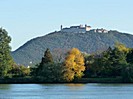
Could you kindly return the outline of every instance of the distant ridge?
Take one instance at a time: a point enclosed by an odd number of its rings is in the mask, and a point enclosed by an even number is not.
[[[64,31],[59,31],[50,33],[44,36],[35,38],[29,41],[16,50],[12,52],[12,55],[16,63],[21,64],[23,64],[27,66],[33,64],[40,62],[41,58],[43,55],[43,54],[47,47],[48,48],[52,51],[55,49],[65,49],[67,50],[72,48],[75,47],[82,51],[83,52],[92,53],[100,50],[101,51],[106,49],[110,46],[114,46],[115,42],[119,42],[124,44],[128,47],[132,48],[133,46],[133,35],[119,32],[117,31],[113,31],[111,30],[106,33],[102,32],[98,32],[101,30],[106,30],[104,29],[92,29],[83,33],[77,33],[69,31],[70,32]]]

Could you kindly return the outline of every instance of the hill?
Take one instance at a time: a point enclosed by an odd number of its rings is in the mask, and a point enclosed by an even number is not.
[[[102,51],[106,49],[110,46],[112,47],[115,43],[115,42],[119,42],[124,44],[128,47],[133,47],[133,35],[128,34],[124,33],[121,33],[117,31],[110,31],[107,33],[102,33],[91,31],[87,31],[84,33],[71,33],[60,31],[56,32],[50,33],[49,34],[44,36],[35,38],[29,41],[13,52],[12,51],[12,55],[16,63],[21,64],[28,65],[32,63],[33,64],[40,62],[41,58],[42,57],[44,52],[48,47],[50,50],[56,52],[53,50],[58,49],[60,49],[67,50],[71,48],[75,47],[82,51],[83,52],[92,53],[98,51]]]

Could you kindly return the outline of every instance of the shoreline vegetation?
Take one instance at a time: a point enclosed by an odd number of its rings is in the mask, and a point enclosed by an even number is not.
[[[5,78],[7,79],[3,78],[3,80],[1,77],[0,81],[0,84],[66,84],[73,83],[77,84],[82,83],[82,84],[91,83],[117,83],[115,84],[120,83],[126,83],[124,82],[123,81],[121,77],[117,77],[119,78],[83,78],[79,80],[70,82],[46,82],[41,79],[36,79],[38,78],[34,79],[36,78]],[[129,83],[128,81],[127,83]]]
[[[53,57],[53,56],[50,51],[51,50],[47,48],[42,59],[40,63],[33,66],[28,67],[21,65],[16,64],[10,54],[11,50],[11,48],[9,45],[10,41],[11,43],[11,39],[10,37],[5,29],[0,28],[0,84],[28,84],[41,83],[41,84],[45,83],[52,84],[56,83],[56,84],[60,83],[64,84],[65,83],[133,83],[133,48],[128,48],[124,45],[118,42],[117,42],[113,48],[109,47],[108,49],[103,51],[99,53],[98,52],[91,54],[90,54],[83,52],[76,48],[73,48],[68,51],[64,53],[59,52],[54,55],[55,58],[56,56],[56,62]]]

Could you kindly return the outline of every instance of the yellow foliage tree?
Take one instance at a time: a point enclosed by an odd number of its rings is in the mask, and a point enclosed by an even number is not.
[[[116,41],[115,48],[117,48],[119,51],[127,53],[129,52],[129,48],[127,48],[124,44],[117,42]]]
[[[80,51],[76,48],[72,48],[74,49],[71,49],[68,53],[67,57],[65,58],[64,65],[65,66],[64,79],[69,82],[73,80],[75,78],[81,78],[83,76],[83,72],[85,69],[84,62],[84,58]]]

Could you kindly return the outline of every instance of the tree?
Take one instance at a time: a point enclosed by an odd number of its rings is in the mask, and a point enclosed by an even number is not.
[[[42,59],[41,64],[52,63],[53,62],[53,58],[51,53],[49,49],[47,48],[44,54],[44,57]]]
[[[64,69],[65,67],[64,74],[64,79],[69,82],[76,78],[81,78],[83,75],[83,73],[85,69],[84,62],[84,58],[80,51],[76,48],[71,49],[68,53],[68,55],[67,55],[65,60],[64,63]]]
[[[101,58],[101,62],[100,62],[101,64],[98,63],[101,67],[102,68],[100,72],[100,76],[105,77],[112,77],[121,76],[121,73],[123,65],[127,63],[126,60],[126,56],[128,51],[128,47],[127,49],[123,44],[118,43],[114,46],[116,47],[112,50],[110,47],[108,50],[104,52],[103,53],[102,57]]]
[[[46,63],[48,64],[44,64],[43,63],[42,68],[39,72],[40,75],[38,76],[42,78],[44,82],[62,82],[62,80],[63,76],[62,78],[63,69],[62,65],[59,63]]]
[[[45,52],[44,53],[44,57],[42,57],[42,61],[41,62],[42,64],[51,63],[53,62],[53,58],[51,53],[49,49],[47,48]]]
[[[30,74],[30,68],[28,68],[22,65],[18,65],[14,63],[12,67],[8,73],[12,76],[10,77],[23,77],[31,75]]]
[[[86,62],[85,67],[86,65],[87,69],[85,73],[86,75],[83,77],[106,77],[111,75],[111,61],[109,60],[110,56],[110,55],[112,52],[112,48],[110,47],[105,51],[101,53],[97,54],[94,54],[93,56],[93,54],[89,56],[86,60]]]
[[[61,82],[62,80],[61,81],[62,77],[62,72],[63,72],[62,68],[63,68],[61,64],[59,63],[54,63],[53,60],[52,54],[51,54],[49,49],[47,49],[44,54],[44,58],[43,56],[41,63],[39,65],[38,64],[36,69],[32,69],[32,74],[39,77],[40,78],[45,82]]]
[[[125,64],[122,69],[122,77],[124,82],[133,82],[133,64]]]
[[[129,53],[127,55],[127,60],[126,58],[127,62],[128,63],[133,64],[133,49],[130,49]]]
[[[9,45],[10,41],[11,43],[11,37],[9,36],[8,35],[7,31],[4,29],[0,28],[0,77],[4,77],[9,75],[7,74],[11,67],[13,63],[13,60],[10,54],[11,50],[10,46]]]
[[[129,52],[129,48],[127,48],[124,44],[117,42],[115,44],[115,48],[120,49],[118,50],[127,54]]]
[[[101,53],[100,57],[95,58],[93,64],[92,62],[90,69],[89,67],[89,71],[93,77],[112,77],[121,76],[121,72],[123,67],[123,65],[127,63],[126,60],[127,50],[125,49],[129,49],[123,46],[125,45],[118,45],[113,49],[112,50],[109,46],[108,50],[107,50],[102,53]]]
[[[40,70],[41,72],[44,67],[42,66],[49,63],[53,63],[53,58],[51,53],[49,49],[47,48],[45,52],[44,53],[44,57],[42,57],[42,61],[41,62],[38,66],[36,70],[35,70],[37,75],[40,75]]]

